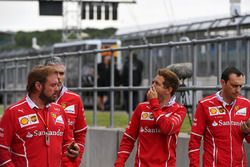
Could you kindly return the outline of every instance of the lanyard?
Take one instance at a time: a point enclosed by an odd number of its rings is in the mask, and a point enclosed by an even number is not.
[[[41,114],[37,112],[38,116],[42,121],[45,126],[45,142],[46,146],[49,146],[50,144],[49,129],[48,130],[49,122],[49,113],[50,112],[46,111],[45,110],[46,114],[44,114],[46,121],[45,123],[45,121],[41,115],[39,115]]]

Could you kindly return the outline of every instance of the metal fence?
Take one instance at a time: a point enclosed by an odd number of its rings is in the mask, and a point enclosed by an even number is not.
[[[110,127],[114,127],[114,112],[117,110],[116,103],[123,103],[122,95],[124,91],[129,91],[129,119],[131,116],[133,108],[132,102],[133,100],[133,91],[139,91],[141,96],[139,101],[143,101],[143,94],[147,91],[158,68],[162,68],[175,63],[188,62],[192,63],[192,77],[185,80],[186,87],[180,87],[179,92],[184,92],[189,104],[186,104],[189,109],[190,114],[194,113],[198,100],[206,95],[216,91],[220,88],[219,81],[223,69],[228,66],[235,66],[245,73],[246,77],[246,84],[243,89],[243,95],[249,97],[248,93],[250,78],[250,36],[237,36],[239,37],[220,38],[179,42],[173,42],[122,47],[102,50],[81,51],[68,53],[31,56],[11,58],[12,59],[5,58],[0,60],[0,92],[1,102],[5,108],[10,104],[16,101],[25,95],[26,80],[27,74],[33,67],[39,64],[43,64],[46,59],[52,56],[57,56],[62,57],[65,62],[67,68],[65,85],[69,87],[70,90],[75,91],[81,94],[84,101],[90,100],[90,110],[93,111],[93,125],[98,127],[96,118],[98,113],[97,102],[98,92],[103,91],[108,91],[110,95]],[[114,73],[116,61],[114,56],[112,56],[111,63],[111,83],[109,87],[98,87],[97,82],[98,77],[97,64],[98,66],[97,56],[99,53],[108,51],[112,54],[116,51],[121,52],[123,63],[126,55],[129,55],[129,86],[115,85],[115,78]],[[144,65],[143,76],[143,83],[139,86],[133,86],[133,52],[138,54]],[[88,65],[89,63],[93,63],[93,84],[87,87],[83,86],[82,79],[84,66]],[[94,56],[93,62],[84,61],[87,56]]]

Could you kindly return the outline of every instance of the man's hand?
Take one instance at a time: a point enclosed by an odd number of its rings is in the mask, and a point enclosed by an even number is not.
[[[77,143],[73,142],[68,146],[67,151],[66,153],[67,157],[71,158],[75,158],[79,156],[80,152],[80,149]]]
[[[249,134],[250,132],[250,119],[249,119],[241,125],[241,131],[246,134]]]
[[[147,99],[149,100],[154,98],[158,98],[158,94],[154,86],[151,86],[147,93]]]

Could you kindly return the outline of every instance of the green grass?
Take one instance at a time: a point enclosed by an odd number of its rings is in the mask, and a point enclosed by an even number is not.
[[[126,128],[128,124],[128,114],[124,111],[118,111],[114,112],[114,127],[117,128]],[[108,112],[102,112],[98,111],[97,114],[97,126],[108,127],[110,127],[110,113]],[[85,111],[85,115],[87,122],[88,126],[93,126],[93,112],[91,111]],[[186,117],[182,126],[181,131],[182,132],[190,132],[191,129],[188,117]],[[4,106],[0,105],[0,116],[3,112],[3,107]]]
[[[126,128],[128,124],[128,115],[126,112],[122,111],[117,111],[119,112],[114,112],[114,127],[117,128]],[[110,121],[109,123],[110,116],[109,112],[97,112],[97,126],[110,127]],[[188,117],[186,117],[182,126],[181,131],[182,132],[190,132],[191,128],[190,123]],[[87,122],[88,126],[93,126],[93,112],[89,111],[85,111],[85,115]]]
[[[125,128],[127,126],[128,122],[128,114],[124,111],[125,112],[120,111],[116,111],[115,113],[114,111],[114,127],[117,128]],[[99,112],[98,110],[97,115],[97,125],[100,126],[106,127],[110,127],[110,113],[108,112]],[[85,111],[85,115],[87,122],[88,126],[92,126],[94,125],[93,120],[93,112],[91,111]]]
[[[0,117],[2,115],[3,111],[3,105],[0,105]]]
[[[188,116],[186,116],[183,124],[182,123],[181,132],[189,133],[191,130],[191,126]]]

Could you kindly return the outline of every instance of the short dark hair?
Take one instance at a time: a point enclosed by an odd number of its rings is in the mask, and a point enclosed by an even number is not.
[[[29,72],[27,80],[27,85],[26,89],[29,94],[34,92],[35,90],[35,83],[37,82],[41,82],[39,83],[43,84],[47,81],[47,77],[52,74],[55,73],[56,75],[56,69],[52,66],[50,66],[40,65],[35,67]]]
[[[52,56],[54,57],[51,57],[45,61],[45,65],[64,65],[64,64],[61,58],[56,56]]]
[[[229,79],[229,76],[232,74],[236,74],[238,76],[244,76],[244,74],[239,70],[235,67],[227,67],[223,72],[221,76],[221,79],[225,81],[226,83]]]
[[[179,79],[177,75],[173,72],[170,70],[166,68],[163,68],[159,69],[157,73],[158,75],[163,77],[165,81],[164,80],[164,84],[163,82],[165,88],[171,87],[173,88],[173,92],[172,90],[171,94],[173,96],[178,88],[180,83],[179,84]]]

